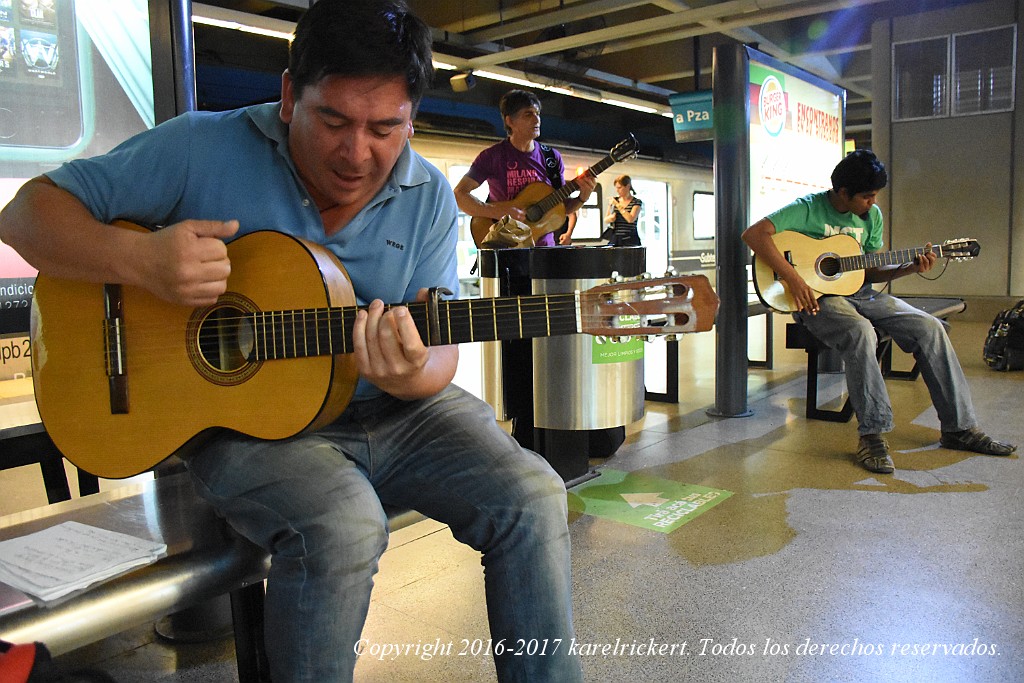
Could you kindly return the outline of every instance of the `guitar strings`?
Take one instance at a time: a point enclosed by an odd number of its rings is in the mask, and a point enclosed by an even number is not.
[[[294,321],[277,319],[268,325],[277,338],[269,342],[257,339],[253,344],[263,346],[266,342],[270,349],[283,350],[304,355],[316,350],[317,342],[325,347],[320,355],[351,352],[351,317],[346,322],[341,340],[336,335],[328,335],[327,329],[337,331],[339,320],[321,318],[319,326],[308,328],[303,325],[300,313]],[[182,338],[180,325],[157,323],[147,325],[126,325],[122,328],[127,352],[131,355],[140,354],[152,360],[169,347],[179,346],[167,340],[182,339],[181,347],[188,347],[188,341]],[[453,343],[519,338],[520,325],[498,322],[499,334],[494,337],[494,321],[480,322],[465,314],[442,320],[442,336],[447,339],[449,327],[452,331]],[[541,319],[530,319],[527,307],[521,309],[506,305],[506,311],[525,313],[521,326],[522,338],[533,338],[575,333],[577,317],[575,311],[548,310]],[[222,317],[210,330],[200,325],[196,338],[199,348],[215,346],[234,337],[222,331],[243,321],[250,322],[254,314]],[[624,335],[634,328],[626,327],[617,328],[610,322],[615,316],[580,313],[579,318],[584,326]],[[535,306],[533,312],[544,312],[543,306]],[[627,312],[618,315],[633,315]]]
[[[576,305],[577,293],[537,294],[509,297],[439,301],[438,321],[443,337],[452,343],[552,336],[575,333],[577,318],[586,328],[599,329],[606,335],[623,336],[664,332],[659,328],[633,332],[635,325],[617,327],[610,321],[620,316],[639,316],[631,307],[633,301],[618,301],[606,294],[589,292],[579,293],[580,311]],[[284,357],[351,353],[351,334],[355,311],[367,306],[346,306],[247,312],[219,316],[210,324],[211,316],[219,310],[216,304],[193,329],[198,328],[196,339],[199,350],[228,343],[227,352],[237,352],[238,338],[223,330],[246,323],[258,327],[251,345]],[[181,333],[173,326],[158,323],[149,327],[160,329],[163,336],[153,344],[145,325],[124,323],[125,347],[130,354],[146,354],[165,351],[167,338],[173,339]],[[426,326],[426,302],[411,302],[407,304],[392,304],[387,307],[408,306],[418,326]],[[609,304],[625,309],[610,313],[592,313],[593,306]],[[220,312],[233,307],[228,303],[220,305]],[[512,325],[501,316],[512,318]],[[669,312],[658,312],[663,318]]]

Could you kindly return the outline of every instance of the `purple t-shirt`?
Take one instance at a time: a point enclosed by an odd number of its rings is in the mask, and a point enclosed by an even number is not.
[[[488,201],[493,202],[507,201],[513,199],[528,185],[535,182],[551,184],[545,165],[545,159],[539,143],[535,143],[532,153],[524,153],[514,147],[509,140],[505,139],[479,153],[466,175],[478,183],[488,183]],[[558,151],[551,148],[558,176],[564,179],[564,164]],[[538,246],[554,246],[554,233],[548,233],[537,241]]]

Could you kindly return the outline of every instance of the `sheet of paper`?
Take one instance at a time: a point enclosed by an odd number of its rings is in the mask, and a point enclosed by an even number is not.
[[[167,551],[164,544],[70,521],[33,534],[0,542],[0,580],[17,589],[45,601],[53,600],[129,570],[153,562]]]

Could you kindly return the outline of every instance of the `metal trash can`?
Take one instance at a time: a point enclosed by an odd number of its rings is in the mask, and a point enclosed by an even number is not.
[[[534,422],[536,428],[562,430],[592,430],[623,426],[641,419],[644,409],[643,352],[631,359],[613,358],[607,362],[598,360],[599,349],[605,345],[611,351],[622,344],[585,334],[537,339],[533,343]],[[624,277],[636,277],[644,271],[645,250],[642,246],[589,248],[535,249],[530,270],[534,294],[555,294],[581,292],[607,282],[614,273]]]
[[[642,418],[644,407],[643,354],[634,359],[594,362],[596,348],[612,349],[619,346],[586,334],[483,343],[483,397],[494,409],[498,420],[513,420],[513,435],[521,445],[542,454],[568,483],[587,477],[590,458],[610,456],[624,440],[624,426]],[[634,278],[644,271],[645,251],[644,247],[543,247],[527,249],[480,250],[481,295],[485,297],[568,293],[606,283],[613,274]]]

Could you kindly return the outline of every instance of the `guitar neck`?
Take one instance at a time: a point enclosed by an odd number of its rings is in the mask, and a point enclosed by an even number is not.
[[[424,343],[429,346],[480,341],[520,339],[573,334],[581,331],[579,298],[576,293],[439,301],[435,304],[424,302],[406,304]],[[353,349],[352,333],[357,311],[365,307],[336,307],[259,312],[246,315],[244,319],[251,326],[253,345],[248,359],[253,361],[351,353]]]
[[[540,210],[540,215],[544,214],[552,208],[565,201],[570,195],[579,190],[579,184],[577,180],[573,179],[541,200],[536,205]],[[598,175],[616,162],[611,155],[608,155],[589,168],[587,172],[596,177]]]
[[[848,272],[886,266],[899,265],[913,262],[917,256],[930,252],[936,252],[939,257],[943,256],[941,245],[935,245],[929,249],[923,246],[885,252],[881,252],[844,257],[839,258],[840,272]]]

